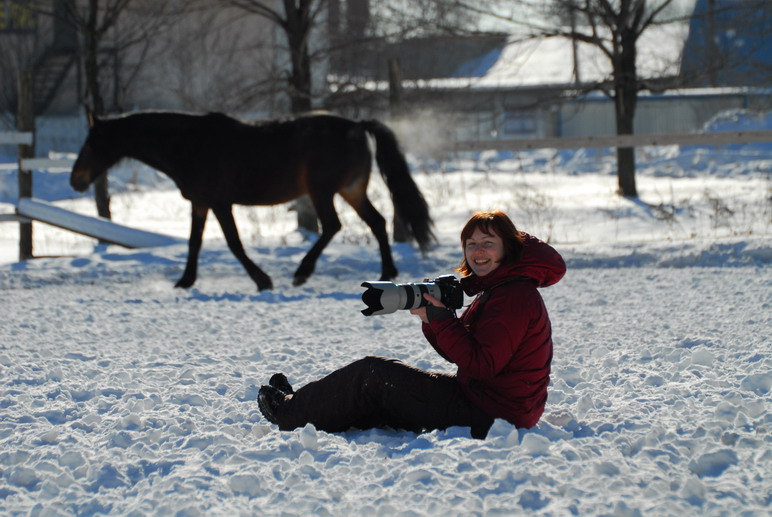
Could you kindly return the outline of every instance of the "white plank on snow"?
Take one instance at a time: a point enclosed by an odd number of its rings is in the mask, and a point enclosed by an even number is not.
[[[115,223],[107,219],[87,216],[75,213],[55,206],[44,201],[32,198],[21,198],[17,205],[16,214],[54,226],[129,248],[138,248],[164,246],[182,243],[182,239],[132,228]]]

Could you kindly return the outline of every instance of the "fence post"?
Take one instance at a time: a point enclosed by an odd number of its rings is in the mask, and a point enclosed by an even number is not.
[[[389,97],[389,102],[392,120],[400,121],[402,113],[402,96],[401,73],[400,62],[398,58],[388,59]],[[397,213],[396,204],[394,205],[393,228],[393,238],[394,242],[407,242],[410,240],[408,234],[407,229],[404,223]]]
[[[312,202],[308,195],[303,195],[297,198],[292,206],[297,213],[297,220],[299,229],[303,229],[312,233],[319,233],[318,217]]]
[[[32,74],[30,70],[24,70],[19,74],[18,89],[17,120],[17,130],[21,132],[28,132],[33,133],[33,140],[31,144],[19,144],[18,149],[18,198],[32,197],[32,171],[23,169],[21,160],[34,157],[34,118],[32,102]],[[26,222],[19,222],[19,262],[33,258],[33,239],[32,224],[31,220]]]

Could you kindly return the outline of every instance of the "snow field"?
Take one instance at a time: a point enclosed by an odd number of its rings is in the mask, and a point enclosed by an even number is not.
[[[498,419],[485,441],[473,440],[463,427],[422,434],[380,430],[327,434],[311,427],[282,433],[263,419],[255,401],[259,386],[278,370],[299,386],[366,355],[392,356],[422,368],[453,371],[424,341],[417,319],[406,312],[368,318],[361,316],[361,281],[377,279],[381,267],[373,238],[351,210],[339,203],[343,228],[319,260],[316,272],[303,287],[291,286],[293,272],[310,245],[285,206],[236,209],[236,215],[247,252],[274,279],[275,290],[259,293],[227,248],[213,219],[208,222],[196,286],[186,291],[172,288],[185,266],[186,245],[137,250],[95,246],[94,240],[35,224],[35,253],[56,256],[17,263],[17,224],[0,223],[0,515],[176,515],[432,515],[674,515],[768,515],[772,494],[770,432],[772,260],[769,145],[716,149],[671,147],[639,150],[638,201],[616,197],[612,158],[602,153],[482,153],[472,159],[418,164],[414,175],[434,214],[439,244],[424,258],[406,243],[393,245],[400,283],[450,273],[459,261],[458,231],[473,210],[495,208],[507,210],[520,228],[552,242],[568,262],[568,275],[558,284],[541,291],[551,315],[555,351],[547,412],[535,428],[521,431]],[[129,163],[115,171],[113,209],[117,222],[186,239],[190,206],[154,174]],[[95,211],[90,199],[70,199],[64,178],[51,177],[44,185],[57,205],[86,214]],[[371,187],[373,202],[390,221],[391,204],[379,178]]]

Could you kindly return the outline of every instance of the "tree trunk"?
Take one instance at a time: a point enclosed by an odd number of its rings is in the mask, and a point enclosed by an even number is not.
[[[289,93],[292,113],[296,114],[311,111],[312,107],[311,96],[312,87],[310,59],[308,45],[308,33],[310,29],[308,18],[310,13],[291,7],[289,3],[285,2],[285,11],[287,18],[286,33],[290,49],[291,67],[291,72],[289,80]],[[302,196],[294,203],[294,208],[297,212],[298,228],[314,233],[319,233],[318,216],[309,197]]]
[[[618,178],[619,194],[625,197],[638,197],[635,176],[635,165],[634,148],[617,148],[618,174]]]
[[[310,29],[307,19],[308,14],[297,10],[287,13],[287,36],[289,45],[291,62],[291,72],[289,80],[291,107],[293,113],[300,113],[310,111],[312,107],[311,98],[311,70],[308,43],[308,33]]]
[[[296,199],[291,208],[297,212],[297,220],[298,228],[301,229],[318,234],[319,232],[319,228],[318,217],[312,202],[308,195],[303,195]]]
[[[621,50],[614,59],[616,126],[618,135],[634,134],[634,118],[637,102],[636,38],[633,31],[624,31],[621,38]],[[634,148],[617,148],[618,176],[619,194],[626,197],[638,197],[635,178],[635,161]]]
[[[33,96],[32,73],[26,69],[20,73],[18,89],[17,124],[17,130],[21,132],[30,132],[34,134]],[[19,222],[19,262],[33,258],[33,233],[32,222]],[[19,198],[26,197],[32,197],[32,171],[24,170],[19,165],[18,172],[18,191]],[[19,159],[34,157],[34,140],[32,145],[23,144],[19,145]]]
[[[716,40],[715,13],[714,0],[707,0],[706,5],[706,36],[708,61],[706,65],[709,77],[709,85],[712,87],[718,87],[718,70],[720,66],[720,61],[718,47]]]
[[[91,115],[100,116],[104,114],[104,103],[101,93],[99,78],[98,54],[99,50],[99,37],[97,25],[99,4],[98,0],[89,0],[89,14],[85,37],[85,47],[84,64],[88,96],[91,100]],[[111,220],[110,203],[107,174],[102,174],[94,183],[94,194],[98,215]]]
[[[393,120],[399,120],[402,114],[402,100],[401,71],[399,59],[395,58],[388,61],[389,93],[389,100],[391,115]],[[396,242],[407,242],[410,240],[406,226],[397,212],[396,204],[394,204],[393,229],[393,240]]]

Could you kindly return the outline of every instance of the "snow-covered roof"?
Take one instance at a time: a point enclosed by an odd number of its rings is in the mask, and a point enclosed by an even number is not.
[[[518,40],[514,39],[506,46],[497,62],[481,77],[476,81],[475,86],[484,87],[559,85],[569,84],[574,81],[573,73],[574,69],[572,43],[571,39],[560,37],[552,37],[543,39]],[[682,49],[688,33],[688,24],[670,24],[651,27],[642,34],[638,42],[637,66],[639,77],[660,77],[678,74]],[[596,82],[605,80],[611,77],[612,69],[610,60],[597,46],[577,41],[577,58],[580,82]]]
[[[406,85],[429,89],[467,88],[490,89],[569,85],[574,83],[573,42],[568,38],[556,37],[532,39],[514,35],[497,56],[485,56],[485,60],[492,65],[480,68],[479,63],[461,68],[478,71],[479,75],[473,76],[404,81]],[[654,78],[678,75],[683,46],[689,31],[688,23],[672,23],[666,25],[649,27],[639,38],[637,60],[638,75],[642,78]],[[577,50],[580,81],[584,83],[600,82],[610,78],[612,72],[611,61],[597,46],[577,41]],[[383,81],[370,81],[364,87],[375,90],[388,89],[388,84]]]

